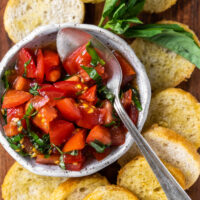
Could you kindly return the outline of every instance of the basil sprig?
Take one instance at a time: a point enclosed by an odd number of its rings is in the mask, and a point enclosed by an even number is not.
[[[99,26],[102,26],[103,28],[110,29],[117,34],[123,34],[131,25],[131,23],[141,24],[142,23],[137,17],[137,16],[141,11],[143,8],[145,0],[126,0],[128,1],[120,0],[122,1],[114,0],[106,0],[101,20],[100,21]],[[103,23],[107,16],[108,20],[104,26],[103,27]]]
[[[99,96],[104,99],[107,99],[113,103],[114,99],[114,95],[112,93],[107,87],[106,85],[103,85],[101,76],[98,73],[95,68],[91,67],[81,66],[81,68],[85,70],[90,77],[92,79],[96,82],[98,90],[97,91]]]
[[[29,88],[29,93],[30,93],[35,96],[39,95],[38,89],[40,88],[38,84],[39,83],[34,83],[33,87],[32,85],[30,89]]]
[[[101,65],[105,65],[105,61],[99,57],[99,56],[93,46],[91,42],[90,40],[86,46],[86,49],[89,54],[90,55],[92,59],[90,64],[93,66],[97,66],[100,62]]]
[[[24,64],[24,72],[23,77],[26,78],[27,74],[27,67],[30,63],[32,58],[31,58],[26,62]]]
[[[90,142],[90,146],[94,148],[96,151],[96,152],[100,153],[104,153],[105,149],[109,147],[111,145],[105,145],[99,141],[98,140],[94,140],[96,141]]]

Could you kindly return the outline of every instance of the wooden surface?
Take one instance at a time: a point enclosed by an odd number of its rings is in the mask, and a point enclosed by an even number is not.
[[[175,20],[187,24],[195,31],[199,38],[200,38],[200,0],[179,0],[175,6],[163,13],[150,15],[151,14],[142,14],[141,17],[144,21],[149,23],[151,22],[155,22],[162,19]],[[3,26],[3,15],[7,0],[0,0],[0,60],[6,52],[13,44],[9,39],[6,34]],[[191,78],[188,82],[182,83],[179,87],[191,92],[200,102],[200,71],[196,69],[195,70]],[[101,15],[102,7],[103,9],[103,4],[96,5],[88,4],[86,7],[86,16],[85,23],[92,24],[98,24],[99,19]],[[7,171],[14,161],[6,152],[0,145],[0,186],[2,183],[5,175]],[[188,192],[192,199],[193,200],[200,200],[200,178],[196,183]],[[1,195],[0,191],[0,200],[2,200]],[[108,171],[113,171],[112,169]],[[106,171],[105,173],[110,173]]]

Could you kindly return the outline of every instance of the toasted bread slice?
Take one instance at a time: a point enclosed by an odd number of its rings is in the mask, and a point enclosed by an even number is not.
[[[117,183],[119,185],[124,187],[128,189],[132,192],[141,200],[167,200],[167,198],[159,183],[156,178],[144,157],[140,156],[138,156],[131,161],[122,168],[119,172]],[[167,163],[164,163],[167,168],[180,184],[184,189],[185,187],[185,180],[184,176],[180,170]]]
[[[163,12],[168,9],[175,4],[176,4],[177,0],[146,0],[144,6],[144,11],[151,13],[158,13]]]
[[[152,126],[153,124],[157,124],[161,126],[169,128],[173,130],[184,137],[196,146],[196,148],[200,147],[200,117],[199,113],[200,109],[200,105],[196,99],[189,93],[181,89],[175,88],[169,88],[158,93],[153,96],[151,102],[148,116],[145,125],[144,130],[146,130]]]
[[[93,3],[94,4],[104,2],[106,0],[81,0],[85,3]]]
[[[147,141],[161,159],[167,162],[180,169],[183,173],[186,179],[186,187],[187,189],[193,185],[196,181],[198,178],[200,174],[200,156],[193,145],[180,135],[173,131],[167,128],[161,127],[154,125],[148,131],[144,133],[144,136]]]
[[[140,38],[137,38],[131,45],[135,52],[138,57],[144,65],[151,83],[152,89],[153,91],[157,91],[165,89],[171,87],[175,87],[183,81],[187,80],[191,75],[195,67],[195,66],[187,60],[181,56],[171,51],[156,44]],[[165,20],[157,23],[168,24],[177,24],[184,28],[187,31],[193,34],[193,37],[197,44],[200,45],[197,37],[193,31],[189,29],[189,27],[183,24],[177,22],[171,21],[167,21]]]
[[[85,200],[138,200],[136,196],[126,189],[122,187],[114,185],[109,185],[111,186],[102,186],[97,188],[90,194],[83,199]]]
[[[109,184],[109,183],[105,177],[98,175],[100,174],[96,174],[91,176],[80,178],[71,178],[69,179],[65,182],[61,184],[55,189],[50,198],[50,200],[83,200],[85,196],[86,196],[99,186],[105,186]]]
[[[53,24],[58,24],[70,22],[73,23],[82,23],[84,19],[85,12],[84,3],[80,0],[39,0],[35,1],[29,0],[9,0],[6,7],[4,15],[4,25],[7,32],[12,41],[16,43],[22,39],[37,27],[42,25]]]
[[[2,187],[2,196],[4,200],[42,200],[49,199],[51,194],[56,187],[62,182],[66,180],[66,178],[47,177],[43,176],[36,175],[23,168],[23,167],[16,162],[10,169],[7,174],[4,180]]]

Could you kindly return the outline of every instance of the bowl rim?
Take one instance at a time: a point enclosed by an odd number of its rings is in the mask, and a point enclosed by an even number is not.
[[[143,79],[144,87],[143,92],[146,92],[145,100],[142,113],[139,114],[138,130],[141,131],[146,120],[150,103],[151,97],[151,86],[144,67],[135,54],[133,50],[123,39],[111,32],[94,25],[86,24],[79,24],[66,23],[62,24],[54,24],[42,26],[37,28],[22,40],[9,49],[3,58],[0,63],[0,77],[2,77],[7,66],[7,65],[11,60],[18,52],[22,48],[39,37],[58,32],[59,29],[69,27],[74,27],[82,29],[89,32],[91,31],[99,35],[103,35],[108,38],[113,39],[113,42],[119,42],[118,45],[122,45],[125,50],[129,52],[132,58],[128,58],[129,63],[133,58],[134,65],[134,69],[136,69],[137,79],[140,73],[140,78]],[[96,165],[87,167],[88,166],[84,167],[81,171],[70,171],[61,169],[59,170],[53,166],[45,165],[38,164],[32,159],[27,159],[21,156],[10,147],[9,144],[4,135],[3,126],[1,122],[0,137],[0,142],[6,151],[18,162],[24,167],[30,171],[34,173],[39,175],[59,177],[80,177],[92,174],[106,167],[114,162],[127,152],[134,142],[129,132],[126,135],[126,141],[122,148],[118,148],[117,153],[113,154],[110,159],[109,156],[101,161],[96,162]],[[124,50],[121,55],[125,54]],[[140,84],[139,89],[140,91]]]

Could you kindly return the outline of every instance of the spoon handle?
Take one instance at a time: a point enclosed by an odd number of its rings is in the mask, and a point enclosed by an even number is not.
[[[132,136],[135,142],[139,148],[141,153],[142,153],[153,171],[156,176],[166,195],[168,199],[169,200],[191,200],[189,196],[187,194],[177,182],[160,160],[144,138],[141,134],[137,129],[127,114],[122,106],[118,96],[117,94],[115,100],[114,105],[115,109],[122,121]]]

